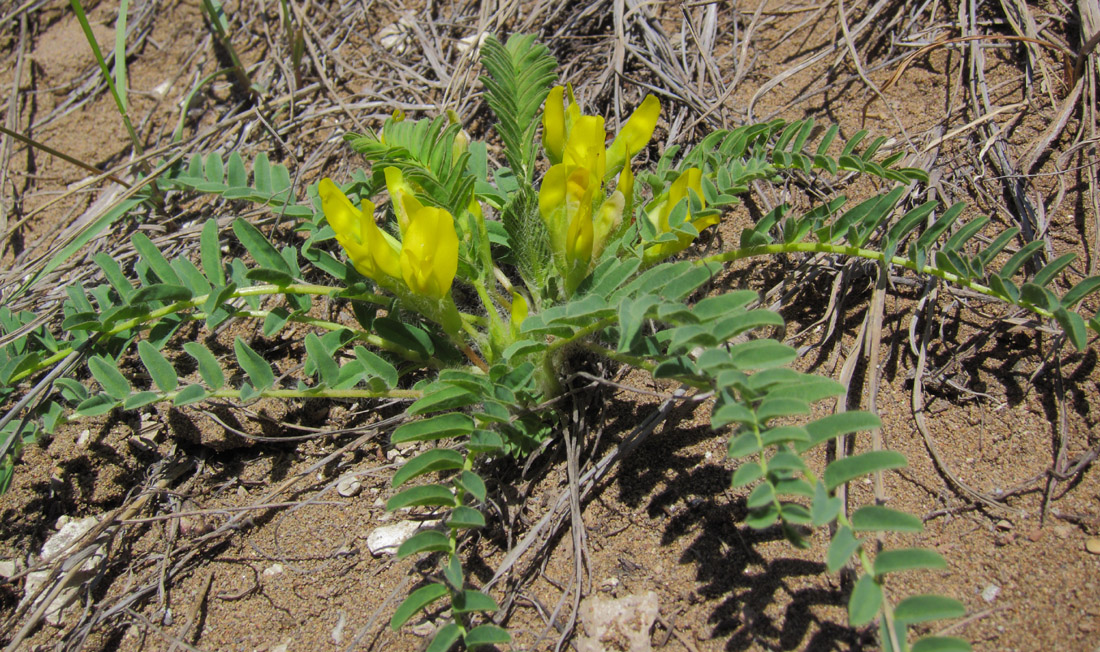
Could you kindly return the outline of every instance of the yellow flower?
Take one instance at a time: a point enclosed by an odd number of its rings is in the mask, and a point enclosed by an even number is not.
[[[542,118],[543,130],[543,144],[548,158],[552,164],[570,162],[568,148],[577,129],[584,132],[575,143],[585,148],[581,153],[589,160],[591,156],[591,149],[597,147],[596,120],[599,120],[598,148],[604,152],[600,156],[598,171],[593,168],[603,182],[605,175],[615,174],[628,165],[630,160],[651,140],[660,112],[660,101],[655,97],[649,94],[629,118],[613,141],[610,148],[604,149],[606,134],[603,130],[603,119],[583,115],[573,96],[572,89],[555,86],[548,93]],[[568,93],[568,102],[562,107]]]
[[[417,294],[438,300],[443,298],[449,292],[457,270],[459,243],[452,215],[444,209],[427,206],[421,206],[410,214],[410,223],[405,232],[400,255],[400,266],[401,274],[410,290]]]
[[[629,170],[629,162],[651,140],[660,112],[660,104],[658,99],[651,95],[647,95],[641,104],[634,112],[623,126],[607,151],[606,165],[609,172],[613,173],[624,167]]]
[[[381,281],[388,277],[400,277],[400,265],[398,259],[399,247],[394,239],[380,230],[373,220],[374,204],[368,200],[362,200],[360,209],[356,208],[342,191],[328,178],[323,178],[319,184],[318,191],[326,218],[336,234],[336,239],[347,252],[355,268],[364,275],[377,281]]]
[[[669,220],[671,213],[680,202],[690,198],[689,191],[693,191],[704,208],[706,204],[701,184],[702,174],[698,168],[689,168],[683,172],[669,187],[665,194],[652,201],[646,208],[646,216],[654,227],[658,235],[671,232]],[[651,261],[660,260],[679,252],[688,247],[693,239],[689,234],[679,234],[677,240],[657,243],[646,249],[646,258]],[[685,221],[691,223],[699,233],[706,228],[719,222],[719,215],[710,215],[692,219],[689,202],[687,215]]]

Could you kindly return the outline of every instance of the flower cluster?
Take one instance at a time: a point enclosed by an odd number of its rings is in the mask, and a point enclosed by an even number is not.
[[[702,172],[696,168],[688,168],[661,194],[645,206],[645,215],[658,236],[668,233],[673,229],[669,219],[678,205],[684,201],[686,211],[684,223],[690,223],[698,232],[719,222],[721,217],[715,213],[697,217],[692,217],[690,190],[704,209],[706,205],[702,188]],[[689,246],[694,236],[679,230],[675,239],[662,239],[646,248],[645,257],[648,262],[655,262],[676,254]]]
[[[622,216],[633,196],[633,176],[629,162],[651,139],[660,111],[659,101],[651,95],[646,98],[624,125],[609,147],[605,149],[606,135],[603,117],[583,115],[570,90],[557,85],[549,92],[543,115],[543,146],[552,165],[544,177],[539,192],[539,210],[548,230],[555,261],[565,281],[566,292],[571,293],[588,273],[611,236],[621,224]],[[619,175],[615,190],[608,196],[604,196],[604,186],[615,174]]]
[[[401,237],[400,241],[378,227],[373,218],[375,206],[370,200],[362,199],[361,208],[356,208],[344,193],[328,178],[321,179],[318,191],[326,219],[335,232],[337,240],[346,251],[357,270],[386,288],[400,291],[405,288],[416,295],[438,301],[448,295],[457,270],[459,242],[452,215],[444,209],[422,205],[397,168],[386,168],[385,175]]]

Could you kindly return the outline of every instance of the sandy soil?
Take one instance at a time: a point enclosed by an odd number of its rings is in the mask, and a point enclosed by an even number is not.
[[[315,84],[273,127],[255,119],[231,121],[246,106],[228,82],[216,81],[199,93],[185,117],[185,145],[193,151],[267,151],[305,184],[324,174],[339,178],[360,163],[335,140],[358,121],[376,127],[392,106],[456,108],[475,137],[487,135],[491,120],[476,102],[479,84],[454,44],[486,24],[502,32],[539,28],[591,109],[626,113],[642,94],[637,81],[667,90],[666,76],[681,59],[688,68],[679,102],[666,92],[657,150],[677,141],[690,143],[708,128],[776,117],[839,123],[845,138],[861,128],[896,138],[934,178],[924,197],[966,202],[1005,229],[1019,214],[975,120],[1000,128],[1010,160],[1019,161],[1055,119],[1067,96],[1058,59],[1038,48],[1038,69],[1021,45],[983,45],[985,83],[994,107],[1015,106],[985,119],[972,105],[961,48],[942,49],[917,59],[895,85],[882,89],[911,47],[892,45],[891,36],[928,40],[950,34],[961,10],[955,5],[918,10],[896,1],[853,38],[865,73],[883,92],[885,104],[861,80],[837,24],[841,6],[853,31],[876,5],[767,2],[761,8],[668,3],[651,6],[651,28],[665,34],[680,55],[644,66],[644,37],[630,30],[620,79],[602,73],[616,64],[613,1],[556,11],[535,3],[489,9],[396,2],[302,8],[317,52],[307,54],[295,80],[276,4],[227,4],[235,45],[269,99]],[[237,650],[422,649],[434,627],[430,619],[395,634],[385,627],[398,600],[431,568],[369,554],[366,535],[394,517],[383,510],[392,470],[410,451],[396,451],[369,426],[396,408],[272,400],[248,407],[158,408],[80,421],[24,452],[10,492],[0,497],[0,557],[24,567],[64,516],[104,515],[157,490],[113,535],[103,569],[86,600],[62,627],[37,626],[22,649]],[[898,595],[934,590],[963,601],[970,615],[960,622],[935,623],[983,650],[1095,650],[1100,643],[1100,556],[1086,552],[1085,541],[1100,534],[1100,475],[1094,467],[1100,395],[1095,342],[1082,354],[999,308],[945,287],[929,303],[907,275],[885,297],[876,395],[865,359],[855,366],[848,408],[874,409],[883,419],[886,445],[909,456],[910,467],[885,478],[889,505],[925,516],[925,533],[891,542],[928,546],[948,558],[947,571],[906,574],[889,586]],[[658,650],[873,649],[874,631],[847,627],[848,581],[824,571],[825,533],[797,551],[776,530],[754,531],[743,524],[745,494],[731,489],[725,437],[711,433],[705,406],[683,406],[589,493],[582,507],[587,532],[583,592],[614,597],[656,591],[662,613],[651,642]],[[67,3],[29,2],[0,31],[0,75],[15,130],[104,170],[124,163],[132,151],[113,102],[98,84],[91,55]],[[139,0],[131,6],[130,109],[149,150],[166,144],[179,118],[179,103],[197,79],[223,66],[196,1]],[[874,281],[856,265],[834,286],[834,274],[799,282],[796,261],[740,262],[714,281],[714,288],[749,287],[766,292],[789,280],[796,294],[782,306],[788,342],[805,349],[799,367],[837,377],[860,348]],[[48,204],[89,173],[38,150],[9,141],[1,200],[9,228],[3,256],[13,274],[34,260],[105,191],[102,183]],[[1096,267],[1095,142],[1075,145],[1073,133],[1096,134],[1077,111],[1033,168],[1027,195],[1043,204],[1053,252],[1076,251],[1080,263],[1057,282],[1062,291]],[[489,579],[507,551],[552,505],[567,483],[561,446],[550,446],[525,471],[503,462],[491,475],[499,509],[486,531],[466,543],[470,571],[479,583]],[[518,649],[552,649],[572,609],[572,596],[556,608],[575,577],[573,538],[566,527],[493,590],[518,589],[506,621]],[[615,381],[650,394],[601,386],[590,391],[590,433],[582,460],[592,464],[656,409],[666,388],[632,373]],[[124,221],[89,250],[118,251],[135,230],[194,249],[196,227],[208,216],[271,215],[250,206],[192,196],[172,197],[165,214]],[[793,183],[755,198],[718,226],[720,240],[736,243],[739,229],[779,199],[806,209],[812,192]],[[382,45],[382,32],[404,14],[439,39],[446,59],[429,66],[415,32],[396,50]],[[1078,48],[1074,18],[1054,2],[1029,6],[1049,33]],[[10,641],[24,621],[13,618],[24,590],[20,579],[0,585],[1,641]],[[110,51],[117,6],[103,1],[88,7],[98,40]],[[271,339],[270,358],[284,372],[300,361],[293,333]],[[24,300],[30,310],[56,311],[57,287],[43,287]],[[988,33],[1007,33],[1000,7],[987,4],[977,14]],[[716,24],[709,57],[699,57],[692,29]],[[341,497],[334,484],[349,473],[362,479],[361,494]],[[924,371],[912,342],[928,320],[930,337]],[[851,487],[853,506],[872,498],[869,484]],[[174,463],[181,469],[168,484],[150,487]],[[844,190],[853,199],[874,189],[861,181]],[[928,427],[923,435],[915,417],[914,391]]]

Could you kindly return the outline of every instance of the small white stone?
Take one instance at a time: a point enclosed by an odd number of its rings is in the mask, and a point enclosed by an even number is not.
[[[995,584],[990,584],[982,591],[981,595],[982,599],[988,603],[992,603],[998,596],[1000,592],[1000,587]]]
[[[79,447],[86,447],[90,438],[90,429],[84,429],[79,434],[77,438],[76,443]]]
[[[336,486],[337,492],[344,497],[352,497],[358,495],[362,488],[361,480],[354,476],[347,476],[339,480]]]
[[[8,578],[16,574],[17,570],[16,563],[14,560],[4,560],[0,562],[0,577]]]
[[[478,35],[476,34],[463,38],[456,42],[455,46],[457,51],[464,54],[472,52],[473,58],[477,58],[480,53],[481,48],[488,37],[488,32]]]
[[[263,571],[263,576],[270,577],[282,574],[284,571],[284,566],[280,563],[274,563]]]
[[[421,530],[434,528],[441,522],[437,520],[431,521],[402,521],[390,525],[379,527],[370,532],[367,538],[367,546],[372,555],[377,556],[384,555],[396,555],[399,546]]]

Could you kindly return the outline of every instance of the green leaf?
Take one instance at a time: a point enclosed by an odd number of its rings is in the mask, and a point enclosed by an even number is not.
[[[876,616],[882,604],[883,596],[881,587],[872,576],[865,574],[860,577],[855,586],[850,597],[848,609],[849,613],[849,624],[858,627],[868,624]]]
[[[939,595],[928,594],[909,597],[898,603],[894,610],[895,619],[910,624],[914,624],[928,621],[961,617],[966,614],[965,606],[957,600]]]
[[[425,452],[410,460],[394,473],[390,486],[396,488],[421,475],[432,472],[446,470],[461,469],[466,458],[460,453],[449,449],[437,448]]]
[[[475,427],[473,421],[469,416],[459,413],[446,414],[405,424],[395,430],[391,437],[391,442],[395,444],[413,441],[424,441],[441,439],[471,433]]]
[[[479,646],[494,645],[503,645],[511,642],[511,637],[507,630],[498,626],[490,624],[485,624],[473,628],[465,635],[464,640],[465,645],[471,649]]]
[[[908,466],[905,456],[895,451],[883,450],[869,452],[836,460],[826,467],[823,478],[827,491],[831,492],[839,486],[846,483],[855,478],[870,474],[875,472]]]
[[[1043,288],[1052,281],[1054,277],[1072,262],[1076,257],[1075,253],[1071,252],[1064,254],[1045,266],[1035,274],[1031,282]]]
[[[370,375],[379,379],[383,382],[386,388],[391,388],[397,385],[398,375],[396,368],[384,359],[362,346],[356,346],[354,350],[357,358],[367,370]]]
[[[450,507],[455,506],[455,498],[449,489],[440,485],[434,484],[414,487],[405,490],[390,498],[387,502],[386,507],[387,511],[395,511],[404,507],[423,506],[445,506]]]
[[[449,536],[436,530],[428,529],[417,533],[402,543],[399,547],[396,555],[399,560],[411,555],[426,552],[437,552],[450,551],[450,541]]]
[[[832,496],[827,492],[822,482],[818,481],[815,486],[815,491],[811,507],[811,524],[815,526],[821,526],[832,522],[839,514],[842,507],[842,502],[839,497]]]
[[[487,524],[484,515],[476,509],[466,506],[457,506],[451,513],[446,522],[447,526],[451,528],[459,528],[474,529],[483,527]]]
[[[391,630],[395,632],[413,616],[431,603],[449,593],[445,584],[437,583],[425,586],[411,593],[398,607],[390,621]]]
[[[446,652],[451,649],[461,636],[461,629],[457,623],[452,622],[447,624],[440,628],[429,645],[424,652]]]
[[[238,218],[232,223],[232,228],[238,239],[253,258],[259,267],[271,269],[284,273],[289,276],[293,277],[293,272],[279,252],[257,228],[242,218]]]
[[[770,482],[766,481],[756,487],[750,494],[746,501],[746,506],[750,509],[756,509],[767,505],[774,502],[776,499],[774,487]]]
[[[1062,297],[1062,303],[1063,307],[1070,309],[1080,301],[1100,288],[1100,276],[1092,276],[1078,283]]]
[[[256,390],[262,391],[273,386],[275,378],[272,368],[266,361],[238,336],[234,340],[234,348],[238,363],[248,376]]]
[[[454,481],[457,486],[465,491],[479,502],[485,502],[487,494],[486,486],[482,478],[473,472],[468,470],[463,470]]]
[[[225,381],[223,372],[215,356],[203,345],[194,341],[188,341],[183,344],[183,348],[186,353],[196,360],[199,373],[205,383],[213,390],[218,390],[223,386]]]
[[[164,284],[180,286],[181,282],[175,272],[156,246],[142,232],[138,231],[133,234],[131,241],[142,260],[144,260]]]
[[[911,652],[972,652],[972,648],[969,643],[961,639],[953,637],[945,637],[929,636],[916,641],[911,648]]]
[[[502,450],[504,446],[504,442],[500,434],[495,431],[487,430],[475,430],[470,436],[466,446],[472,452],[485,454],[498,452]]]
[[[1000,276],[1005,279],[1012,277],[1020,267],[1034,255],[1037,251],[1043,247],[1044,240],[1037,240],[1028,243],[1021,247],[1009,260],[1000,272]]]
[[[108,395],[118,401],[124,400],[131,394],[132,390],[129,382],[118,370],[114,362],[100,356],[91,356],[88,360],[88,366],[93,376],[100,384]]]
[[[222,264],[217,219],[209,218],[204,224],[200,239],[200,256],[203,270],[214,286],[222,286],[226,284],[224,268]]]
[[[794,348],[772,339],[759,339],[734,345],[730,350],[730,355],[733,362],[739,369],[746,370],[765,369],[785,365],[795,359],[797,352]]]
[[[417,415],[444,410],[451,410],[467,406],[479,401],[480,397],[466,388],[450,384],[445,384],[440,388],[426,394],[407,408],[406,413],[410,415]]]
[[[862,540],[856,538],[850,528],[842,525],[834,535],[827,552],[826,559],[826,567],[829,572],[836,572],[843,568],[862,543]]]
[[[481,611],[496,611],[500,608],[493,598],[479,591],[468,589],[456,595],[452,606],[454,613],[465,613]]]
[[[1068,311],[1063,307],[1059,307],[1054,313],[1055,318],[1063,328],[1071,342],[1078,351],[1083,351],[1087,343],[1088,334],[1086,325],[1083,318],[1077,313]]]
[[[381,317],[373,321],[373,328],[378,335],[418,354],[425,358],[430,357],[434,352],[434,346],[428,334],[422,329],[389,317]]]
[[[143,364],[148,371],[153,381],[162,392],[172,392],[178,385],[178,377],[174,368],[160,352],[147,341],[142,340],[137,343],[138,352]]]
[[[451,587],[455,589],[461,590],[464,585],[464,576],[461,557],[458,555],[449,555],[448,561],[443,568],[444,575]]]
[[[728,457],[735,459],[739,459],[758,452],[762,449],[757,436],[754,432],[748,432],[738,436],[730,441],[728,448]]]
[[[923,531],[923,525],[920,518],[907,513],[876,505],[869,505],[861,508],[851,515],[850,520],[854,531],[885,531],[908,532],[914,533]]]
[[[871,413],[858,411],[849,411],[826,416],[803,426],[809,435],[809,442],[797,445],[796,449],[801,453],[815,446],[828,440],[855,432],[869,430],[881,427],[881,420]]]
[[[733,476],[731,484],[732,488],[737,488],[748,485],[760,479],[763,475],[763,471],[760,465],[756,462],[747,462],[738,467]]]
[[[197,402],[206,398],[207,394],[206,390],[199,384],[189,384],[179,391],[173,400],[173,405],[177,407]],[[242,390],[242,401],[244,399]]]
[[[904,548],[906,549],[886,550],[879,553],[874,560],[874,573],[876,577],[884,574],[917,569],[945,569],[947,565],[945,559],[937,552],[922,548]]]
[[[773,502],[762,509],[752,510],[746,518],[745,523],[750,527],[758,530],[765,529],[774,525],[779,518],[780,514],[779,507]]]
[[[340,369],[338,364],[315,333],[308,333],[305,339],[305,345],[309,360],[319,372],[322,382],[333,388],[339,381]]]
[[[181,285],[163,284],[155,284],[140,288],[129,297],[132,304],[138,304],[156,301],[162,301],[167,303],[171,303],[190,300],[193,296],[191,290],[186,287]]]
[[[76,408],[77,415],[88,417],[100,415],[112,411],[120,401],[105,393],[100,393],[87,398],[79,403]]]
[[[121,407],[125,410],[133,410],[155,402],[160,396],[157,392],[149,391],[142,391],[128,396]]]

